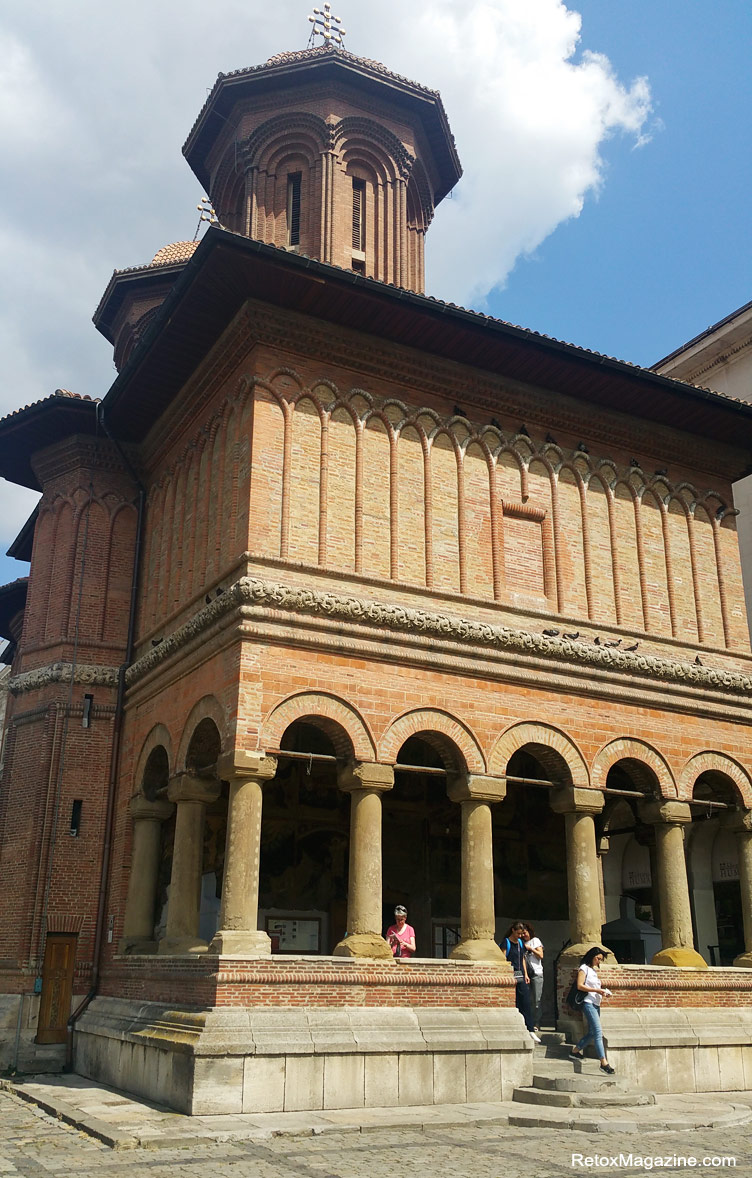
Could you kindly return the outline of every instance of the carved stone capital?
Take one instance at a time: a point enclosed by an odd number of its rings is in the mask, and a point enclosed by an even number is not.
[[[450,799],[458,803],[469,800],[482,801],[491,804],[504,801],[507,791],[507,784],[505,780],[491,776],[464,773],[447,776],[447,792]]]
[[[130,799],[129,810],[131,817],[134,821],[145,819],[152,819],[164,821],[173,813],[173,804],[169,801],[161,799],[150,800],[141,794],[136,794]]]
[[[219,780],[199,777],[186,772],[171,778],[168,785],[168,800],[177,804],[184,802],[197,802],[209,804],[219,797],[220,789]]]
[[[550,805],[554,812],[562,814],[571,813],[585,813],[593,815],[601,813],[604,807],[605,801],[603,794],[597,790],[570,786],[551,790],[549,796]]]
[[[692,821],[691,809],[688,803],[674,800],[665,801],[640,802],[638,808],[641,821],[654,825],[663,823],[685,825]]]
[[[366,789],[384,792],[391,790],[394,784],[394,771],[392,766],[373,762],[359,762],[353,761],[338,770],[338,787],[345,792],[350,792],[354,790]]]
[[[252,778],[263,781],[272,779],[276,775],[278,763],[277,759],[260,750],[254,751],[236,749],[219,757],[217,764],[217,774],[220,779],[230,781],[234,780]]]
[[[720,820],[720,825],[733,832],[738,835],[743,835],[752,836],[752,811],[748,810],[732,810],[722,814]]]

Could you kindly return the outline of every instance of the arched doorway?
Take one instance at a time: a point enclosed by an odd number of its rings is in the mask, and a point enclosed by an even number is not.
[[[693,786],[693,802],[705,804],[693,806],[692,824],[688,834],[688,865],[694,921],[698,950],[710,965],[731,965],[736,957],[744,952],[744,938],[737,842],[734,834],[723,822],[722,816],[737,808],[738,796],[734,781],[718,770],[707,770],[699,775]]]
[[[460,939],[461,813],[459,806],[447,796],[447,773],[465,772],[464,758],[449,738],[440,733],[424,731],[409,737],[400,747],[395,765],[393,789],[383,796],[383,930],[393,923],[395,904],[404,904],[408,910],[408,922],[415,928],[417,957],[447,957]]]
[[[329,954],[346,933],[350,799],[337,785],[337,750],[344,733],[336,741],[328,730],[333,722],[313,716],[290,723],[281,738],[276,775],[265,787],[261,837],[259,901],[259,926],[270,934],[273,953]]]

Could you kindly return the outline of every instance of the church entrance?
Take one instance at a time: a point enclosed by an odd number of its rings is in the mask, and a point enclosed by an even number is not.
[[[279,756],[276,776],[264,788],[260,862],[259,927],[270,934],[273,954],[329,954],[346,933],[350,805],[350,797],[337,786],[335,747],[327,734],[314,724],[298,720],[285,731],[279,747],[292,753],[310,753],[312,758]]]
[[[402,903],[408,910],[408,921],[416,931],[416,955],[420,957],[447,957],[460,938],[460,807],[447,796],[445,763],[435,747],[421,736],[412,736],[401,746],[396,762],[409,767],[404,770],[395,767],[394,789],[383,795],[383,933],[394,921],[394,906]]]

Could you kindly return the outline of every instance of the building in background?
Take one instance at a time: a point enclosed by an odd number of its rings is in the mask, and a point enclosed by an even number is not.
[[[76,1070],[192,1113],[498,1099],[531,1074],[531,1042],[514,1007],[513,978],[495,941],[517,915],[533,921],[548,947],[549,1016],[560,949],[559,989],[626,895],[661,933],[656,972],[630,948],[630,963],[613,966],[617,1003],[610,1024],[624,1074],[651,1074],[689,1089],[735,1085],[752,1026],[752,669],[731,488],[752,462],[752,407],[423,296],[424,239],[435,206],[460,178],[459,160],[439,95],[327,41],[218,79],[183,149],[218,217],[201,242],[169,245],[148,264],[113,274],[94,320],[113,345],[119,375],[100,403],[58,392],[0,421],[0,473],[43,494],[37,513],[14,547],[32,559],[22,610],[0,616],[15,645],[1,811],[0,1003],[7,1063],[55,1064],[69,1039]],[[407,904],[419,955],[396,964],[382,935],[396,903]],[[713,856],[729,866],[723,927],[717,921]],[[690,1015],[664,1011],[667,985]],[[698,856],[690,895],[684,843]],[[702,1063],[709,1042],[718,1062],[714,1077]]]

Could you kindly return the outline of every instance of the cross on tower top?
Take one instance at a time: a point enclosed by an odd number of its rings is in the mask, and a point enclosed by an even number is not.
[[[309,44],[313,42],[314,37],[319,36],[323,38],[323,43],[328,47],[333,43],[343,48],[346,30],[341,27],[341,19],[331,14],[331,6],[327,1],[322,9],[314,8],[313,13],[308,19],[312,23],[312,27]]]

